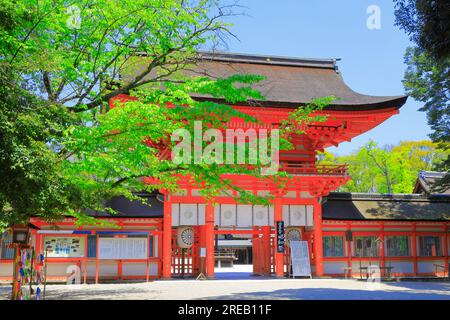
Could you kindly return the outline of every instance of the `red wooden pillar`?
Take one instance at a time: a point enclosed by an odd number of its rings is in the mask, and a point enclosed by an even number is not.
[[[383,267],[385,266],[385,251],[384,234],[384,223],[382,222],[380,222],[380,246],[381,244],[380,253],[381,257],[380,266]]]
[[[88,252],[88,236],[86,235],[84,236],[85,246],[85,256],[83,260],[84,261],[84,265],[83,280],[84,284],[87,284],[87,266],[88,260],[87,256]]]
[[[41,234],[37,233],[36,229],[35,231],[34,229],[35,239],[35,255],[38,256],[41,252],[41,238],[42,240]]]
[[[99,276],[99,237],[97,233],[96,234],[96,251],[95,268],[95,284],[98,284]]]
[[[206,241],[205,225],[200,225],[197,230],[198,230],[199,236],[199,245],[197,249],[197,257],[199,257],[200,258],[196,260],[197,262],[196,267],[198,271],[198,273],[201,273],[206,274],[205,257],[200,257],[201,249],[202,248],[206,248]]]
[[[418,274],[418,270],[417,253],[417,249],[416,230],[416,225],[417,224],[413,223],[412,228],[412,247],[413,265],[413,271],[415,276],[419,275]]]
[[[117,264],[118,278],[120,280],[122,279],[123,273],[123,260],[119,259]]]
[[[275,261],[275,268],[276,276],[279,277],[284,277],[284,253],[282,252],[278,252],[277,248],[278,246],[278,240],[276,235],[274,241],[274,245],[275,255],[274,253]],[[277,230],[277,222],[282,221],[282,207],[281,198],[277,197],[274,200],[274,218],[275,230]]]
[[[166,279],[171,278],[171,269],[172,241],[172,205],[170,201],[170,196],[167,194],[165,194],[164,208],[163,227],[163,234],[162,238],[163,242],[162,263],[162,277]]]
[[[347,246],[347,265],[348,267],[352,267],[352,241],[346,240]],[[351,232],[351,223],[347,224],[347,232]]]
[[[313,214],[314,216],[314,253],[316,269],[316,276],[324,276],[323,259],[323,242],[322,235],[323,237],[322,230],[322,207],[318,198],[313,206],[314,208]]]
[[[259,238],[259,227],[255,226],[251,229],[253,230],[252,239],[252,254],[253,274],[262,274],[264,269],[264,259],[263,255],[264,247],[264,243],[263,245],[264,240]]]
[[[149,259],[150,255],[153,256],[153,252],[150,252],[150,237],[151,233],[150,232],[147,236],[147,250],[148,250],[146,258],[146,282],[149,282]]]
[[[264,226],[262,227],[263,239],[263,249],[264,247],[263,253],[263,257],[264,261],[263,266],[263,273],[266,275],[270,275],[271,271],[271,253],[270,255],[271,249],[270,243],[271,233],[271,226]]]
[[[214,233],[214,205],[210,202],[206,204],[205,215],[205,233],[206,259],[206,276],[209,278],[214,278],[214,263],[215,265],[214,256],[214,244],[215,240]]]
[[[444,276],[448,275],[449,270],[448,249],[448,238],[447,223],[444,223],[443,228],[444,228],[443,232],[444,230],[443,236],[444,234],[444,245],[443,247],[445,260],[444,271]]]
[[[157,243],[157,252],[156,257],[158,257],[158,277],[162,277],[162,269],[163,265],[162,261],[163,245],[163,224],[161,221],[158,225],[158,231],[156,239]]]

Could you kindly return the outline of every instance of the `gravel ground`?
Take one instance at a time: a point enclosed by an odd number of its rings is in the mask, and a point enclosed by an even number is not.
[[[255,277],[250,277],[248,273],[243,272],[231,273],[221,270],[224,272],[217,272],[217,279],[200,281],[192,280],[159,280],[148,283],[137,283],[70,285],[48,285],[46,291],[48,300],[112,300],[116,299],[121,300],[176,299],[280,299],[329,299],[346,300],[371,299],[382,300],[386,299],[407,300],[425,299],[450,300],[450,282],[421,281],[408,281],[371,284],[363,281],[338,279],[263,279]],[[8,299],[11,286],[0,286],[0,300]]]
[[[354,280],[323,279],[303,280],[284,279],[280,280],[270,279],[268,280],[208,280],[202,281],[186,280],[156,281],[148,283],[134,283],[86,285],[48,285],[46,291],[48,300],[74,299],[79,300],[110,300],[117,299],[122,300],[131,299],[135,300],[162,299],[279,299],[333,299],[342,300],[365,299],[397,299],[402,300],[429,299],[450,300],[450,282],[408,282],[386,283],[381,284],[379,288],[371,288],[367,283]],[[10,286],[0,286],[0,300],[7,299],[11,289]]]

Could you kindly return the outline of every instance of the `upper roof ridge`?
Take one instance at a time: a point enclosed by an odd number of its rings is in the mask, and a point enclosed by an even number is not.
[[[336,61],[340,61],[340,58],[314,58],[294,57],[270,55],[260,55],[252,54],[236,53],[217,51],[198,51],[200,58],[207,60],[230,62],[234,62],[251,63],[262,64],[277,65],[292,66],[311,67],[333,69],[337,70],[337,66]]]

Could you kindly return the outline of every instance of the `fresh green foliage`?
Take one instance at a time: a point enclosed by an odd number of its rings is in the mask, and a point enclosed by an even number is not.
[[[320,162],[324,164],[345,163],[349,164],[349,173],[352,178],[346,185],[340,188],[340,191],[351,192],[367,192],[392,193],[412,193],[419,171],[424,170],[432,170],[437,163],[439,163],[450,154],[449,147],[442,148],[437,144],[427,140],[423,141],[404,141],[394,146],[389,146],[379,147],[373,140],[349,155],[343,156],[335,156],[327,151],[321,155]]]
[[[148,189],[177,189],[177,174],[189,175],[203,188],[204,196],[210,198],[219,193],[235,188],[222,177],[222,173],[243,173],[259,176],[259,170],[245,166],[208,164],[204,163],[177,165],[159,157],[160,146],[172,146],[169,137],[176,129],[183,128],[193,131],[194,121],[198,120],[213,128],[225,128],[226,121],[232,117],[241,117],[248,121],[257,121],[231,108],[229,104],[265,98],[250,86],[264,78],[257,75],[235,75],[225,79],[210,79],[203,77],[189,77],[183,72],[197,63],[199,50],[215,47],[231,34],[225,21],[227,17],[234,15],[239,7],[214,0],[71,0],[0,0],[0,66],[4,72],[1,100],[2,124],[1,168],[3,181],[0,197],[0,225],[23,222],[35,214],[54,221],[68,214],[77,217],[80,224],[100,223],[85,214],[86,209],[103,210],[105,200],[113,196],[122,195],[135,200],[133,192]],[[320,100],[300,110],[291,117],[299,127],[307,120],[310,113],[326,104]],[[129,94],[137,99],[109,109],[109,100],[119,94]],[[197,101],[190,97],[194,93],[210,96],[221,102]],[[262,201],[239,189],[241,201]],[[145,184],[141,178],[150,176],[159,180],[151,185]]]
[[[408,48],[405,55],[405,62],[407,66],[403,83],[408,94],[419,101],[424,102],[424,106],[419,110],[427,112],[428,123],[434,131],[430,136],[433,141],[440,143],[443,149],[450,141],[450,22],[450,1],[409,0],[395,0],[396,6],[396,24],[407,33],[416,46]],[[446,176],[435,186],[437,191],[447,189],[450,185],[450,156],[435,165],[435,170],[447,172]]]
[[[395,24],[405,31],[409,36],[411,41],[413,41],[418,47],[423,49],[437,59],[448,58],[450,51],[450,2],[445,0],[432,1],[428,0],[394,0],[395,4]]]

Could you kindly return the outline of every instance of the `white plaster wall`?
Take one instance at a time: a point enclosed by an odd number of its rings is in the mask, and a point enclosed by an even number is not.
[[[433,273],[435,272],[435,268],[434,264],[443,265],[441,266],[445,265],[445,262],[442,260],[435,260],[433,261],[419,261],[418,264],[418,273]],[[438,271],[442,271],[440,270],[438,269]]]
[[[392,273],[413,273],[414,271],[414,263],[409,261],[386,261],[385,265],[388,266],[393,266]]]
[[[66,273],[67,268],[72,265],[76,265],[76,263],[48,263],[47,268],[47,276],[50,277],[65,277],[69,274]],[[81,274],[83,274],[83,270],[79,270],[81,271]]]
[[[240,226],[247,227],[251,227],[252,225],[252,205],[238,205],[237,208],[237,217],[238,225]]]
[[[146,263],[128,263],[124,262],[122,266],[122,274],[125,276],[145,276],[146,274]],[[157,276],[158,272],[158,264],[153,262],[149,264],[149,275],[152,276]]]
[[[11,263],[1,263],[0,266],[0,277],[11,277],[13,273],[13,264]]]
[[[362,267],[366,267],[370,265],[379,265],[379,261],[372,260],[370,264],[369,263],[368,261],[362,261],[361,264]],[[359,269],[360,265],[359,261],[352,261],[352,264],[353,272],[359,272]]]
[[[347,263],[345,262],[334,262],[326,261],[328,262],[324,262],[324,273],[327,274],[344,274],[344,268],[347,267]]]

